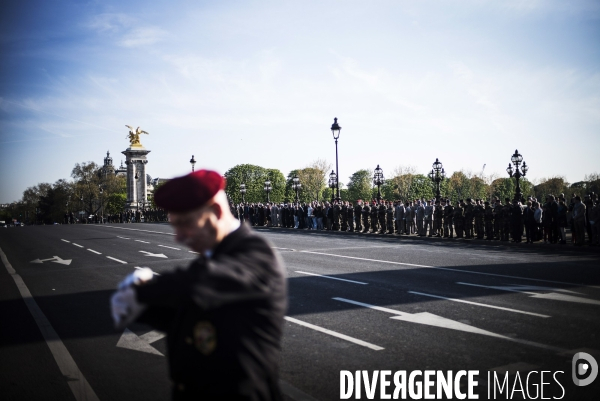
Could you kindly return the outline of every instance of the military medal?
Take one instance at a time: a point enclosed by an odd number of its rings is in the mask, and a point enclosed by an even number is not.
[[[217,342],[216,339],[216,330],[212,323],[205,321],[201,321],[195,325],[193,330],[194,344],[197,350],[203,354],[208,355],[212,353],[216,347]]]

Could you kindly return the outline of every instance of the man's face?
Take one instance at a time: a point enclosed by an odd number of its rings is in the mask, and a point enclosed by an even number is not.
[[[217,240],[217,228],[218,216],[214,206],[210,205],[190,212],[182,213],[169,213],[169,221],[175,232],[176,237],[176,241],[185,245],[197,252],[202,253],[215,247]]]

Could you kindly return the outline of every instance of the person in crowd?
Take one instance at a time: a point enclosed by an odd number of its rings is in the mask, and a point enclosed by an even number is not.
[[[433,216],[435,212],[434,206],[431,203],[431,201],[426,201],[424,209],[424,220],[425,224],[424,228],[422,232],[418,233],[419,236],[424,236],[428,234],[429,237],[432,237],[434,233],[433,221]]]
[[[576,196],[574,200],[573,215],[573,222],[576,241],[575,245],[580,246],[584,245],[585,239],[586,217],[586,206],[581,200],[580,196]]]
[[[568,225],[567,220],[567,216],[568,208],[565,202],[565,198],[560,198],[558,203],[557,214],[557,223],[559,231],[560,244],[566,244],[566,236],[565,229]]]
[[[525,225],[526,239],[526,243],[533,243],[533,235],[535,228],[534,214],[534,210],[532,204],[533,204],[532,200],[528,200],[526,206],[523,211],[523,220]]]

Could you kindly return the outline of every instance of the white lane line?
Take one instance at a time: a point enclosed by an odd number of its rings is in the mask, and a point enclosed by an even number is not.
[[[63,239],[60,240],[68,243],[70,243],[70,241]]]
[[[323,333],[345,340],[377,351],[385,349],[384,348],[364,341],[327,329],[293,318],[287,316],[283,317],[288,321],[304,326]]]
[[[461,282],[457,282],[457,284],[487,288],[502,291],[508,291],[526,294],[533,298],[548,299],[558,301],[572,302],[579,303],[600,305],[600,302],[592,299],[574,296],[555,292],[545,293],[540,293],[525,291],[525,289],[530,289],[542,291],[550,290],[572,292],[568,290],[554,289],[545,287],[527,286],[488,286]]]
[[[118,238],[125,239],[129,239],[131,238],[125,237],[117,236]]]
[[[294,271],[297,273],[308,275],[316,276],[330,279],[348,282],[357,284],[368,285],[368,283],[361,282],[357,281],[339,278],[334,277],[330,276],[300,271]]]
[[[87,250],[96,254],[99,254],[100,256],[101,253],[94,250],[88,248]]]
[[[189,253],[198,254],[200,253],[193,251],[188,251]]]
[[[357,249],[361,249],[382,248],[400,248],[406,246],[404,245],[391,245],[379,246],[376,245],[372,246],[364,246],[350,247],[328,248],[314,249],[308,250],[312,252],[317,251],[330,251],[336,250]]]
[[[180,250],[182,249],[178,248],[162,245],[157,245],[160,247],[162,247],[176,250]]]
[[[84,248],[84,246],[74,243],[71,243],[74,245],[81,248]]]
[[[123,264],[127,264],[128,262],[123,261],[110,256],[105,256],[108,258],[115,261],[119,262]]]
[[[430,297],[448,300],[451,301],[469,304],[479,306],[497,309],[507,311],[525,314],[544,318],[548,318],[552,316],[523,311],[509,308],[490,305],[459,299],[451,298],[424,293],[412,291],[407,291],[410,293]]]
[[[1,248],[0,251],[0,257],[8,272],[12,277],[25,303],[33,317],[63,376],[67,382],[76,400],[79,401],[87,400],[92,401],[99,401],[97,396],[60,338],[43,312],[39,307],[20,275],[18,275],[8,260]]]
[[[577,283],[540,279],[498,274],[481,272],[470,271],[459,269],[431,266],[413,264],[383,260],[371,259],[349,256],[325,253],[309,251],[298,251],[304,253],[315,254],[336,257],[359,260],[377,262],[387,264],[401,265],[436,269],[471,274],[475,274],[516,279],[523,280],[544,282],[561,284],[591,288],[600,288],[597,286],[590,286]]]
[[[409,313],[403,312],[400,311],[387,308],[364,303],[347,299],[343,298],[335,297],[332,299],[361,306],[372,309],[377,310],[388,313],[399,315],[401,316],[410,315]]]
[[[148,230],[136,229],[132,228],[118,227],[106,225],[101,225],[101,227],[113,228],[127,230],[138,231],[145,232],[156,233],[166,235],[170,235],[175,236],[175,234],[173,233],[169,233],[156,231]]]
[[[149,244],[150,242],[139,240],[135,240],[135,241],[143,243]]]

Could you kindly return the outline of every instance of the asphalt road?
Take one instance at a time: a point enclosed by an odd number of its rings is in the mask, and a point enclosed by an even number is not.
[[[519,377],[533,398],[536,383],[539,389],[541,374],[531,374],[527,385],[527,372],[551,371],[544,378],[544,397],[561,397],[566,400],[588,399],[600,396],[600,378],[587,387],[575,386],[571,377],[571,362],[575,352],[586,352],[600,361],[599,319],[600,303],[600,256],[596,253],[490,244],[341,235],[318,232],[279,229],[261,231],[281,253],[288,271],[289,301],[281,364],[282,387],[288,400],[335,400],[340,398],[340,371],[373,371],[479,370],[478,399],[487,399],[488,371],[503,377],[507,371],[509,387],[518,389]],[[75,399],[124,400],[164,400],[170,397],[165,341],[160,334],[143,325],[131,325],[126,332],[115,332],[109,312],[109,298],[118,282],[137,267],[147,266],[159,274],[187,265],[196,255],[175,242],[168,224],[109,224],[105,225],[37,226],[0,229],[0,248],[6,256],[0,269],[0,392],[2,400],[71,400]],[[520,392],[516,391],[511,399],[523,399]]]

